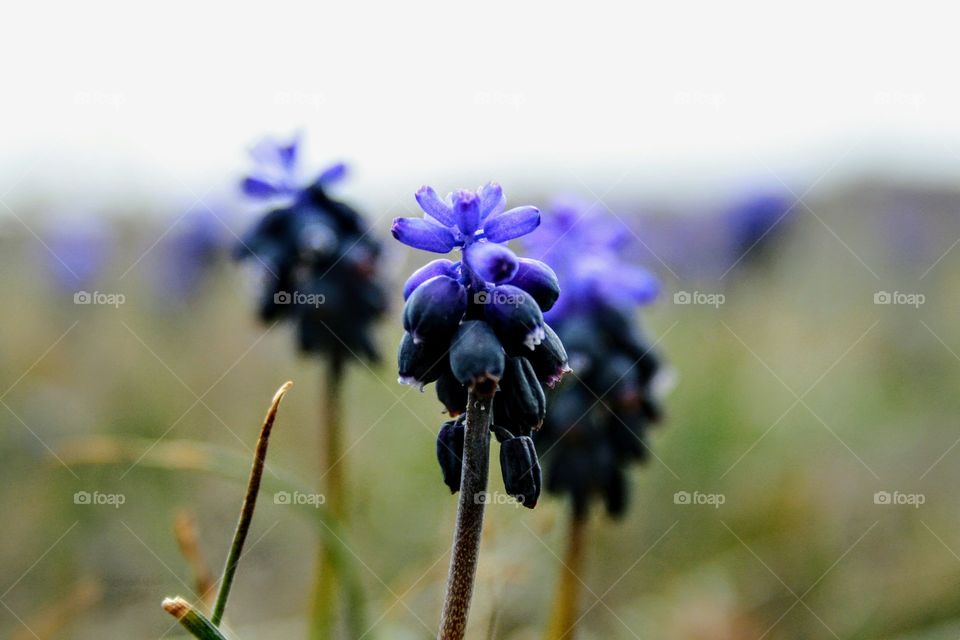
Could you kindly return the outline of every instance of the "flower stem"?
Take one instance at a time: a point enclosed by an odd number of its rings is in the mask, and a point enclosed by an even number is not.
[[[556,592],[551,616],[546,635],[546,640],[575,639],[574,627],[577,623],[580,578],[579,575],[582,569],[586,523],[586,517],[571,514],[569,526],[568,545]]]
[[[262,477],[271,430],[281,401],[293,383],[288,381],[276,392],[264,420],[256,446],[254,459],[238,523],[224,569],[213,613],[210,620],[214,626],[219,626],[223,616],[244,543],[250,528]]]
[[[344,363],[342,358],[335,355],[328,358],[326,376],[322,383],[321,428],[321,470],[326,483],[326,502],[334,519],[343,527],[347,513],[345,492],[341,418],[342,412],[342,394]],[[336,587],[329,550],[322,538],[318,541],[314,593],[311,614],[310,638],[314,640],[325,640],[331,636],[335,617]]]
[[[446,591],[438,635],[438,640],[461,640],[465,634],[477,565],[483,524],[484,502],[483,495],[487,489],[489,465],[491,398],[480,396],[471,390],[468,396],[465,429],[464,452],[458,510]]]

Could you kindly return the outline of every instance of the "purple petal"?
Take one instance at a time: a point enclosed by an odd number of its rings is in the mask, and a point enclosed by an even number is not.
[[[442,200],[433,188],[425,185],[416,192],[415,197],[422,210],[427,214],[439,222],[446,226],[455,226],[455,218],[451,207]]]
[[[345,163],[336,163],[323,171],[317,180],[317,182],[324,186],[331,184],[340,180],[347,174],[347,167]]]
[[[506,200],[503,194],[501,186],[495,182],[490,182],[479,189],[480,199],[480,215],[481,221],[486,219],[488,216],[500,213],[505,207]]]
[[[502,283],[511,280],[516,273],[519,266],[517,257],[511,250],[504,246],[487,242],[481,242],[470,246],[465,255],[466,262],[475,273],[486,282]]]
[[[255,163],[271,166],[277,166],[281,160],[280,144],[274,138],[268,137],[264,137],[259,140],[249,148],[248,153]]]
[[[296,135],[291,141],[286,144],[279,145],[277,148],[277,153],[283,166],[288,169],[292,169],[297,161],[300,139],[299,135]]]
[[[456,279],[457,277],[457,268],[458,264],[446,259],[438,259],[430,262],[413,273],[407,280],[404,286],[403,293],[405,301],[420,284],[436,276],[443,275]]]
[[[448,253],[456,244],[456,238],[451,230],[423,219],[409,218],[397,218],[393,221],[391,232],[396,239],[409,246],[428,251],[439,253]]]
[[[277,187],[274,183],[258,178],[248,176],[242,180],[241,186],[243,193],[248,196],[254,198],[268,198],[276,196],[281,193],[281,189]]]
[[[462,233],[468,237],[472,236],[479,227],[480,219],[480,203],[479,199],[475,193],[468,191],[458,191],[454,197],[454,213],[457,225]]]
[[[501,213],[488,218],[484,224],[484,231],[487,239],[493,242],[504,242],[527,234],[536,229],[540,222],[540,211],[534,206],[522,206]]]

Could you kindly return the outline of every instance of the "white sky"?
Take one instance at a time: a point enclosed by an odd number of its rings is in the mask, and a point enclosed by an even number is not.
[[[447,189],[498,179],[508,188],[591,190],[598,195],[663,194],[691,195],[744,179],[769,177],[768,167],[801,190],[836,162],[831,179],[866,168],[960,176],[960,85],[957,81],[957,8],[949,3],[805,2],[782,6],[769,2],[509,2],[463,3],[270,2],[244,9],[239,3],[39,2],[8,4],[0,17],[2,112],[0,123],[0,199],[12,203],[40,196],[43,203],[118,203],[132,195],[163,199],[225,188],[243,165],[245,146],[263,133],[305,130],[310,160],[319,165],[338,158],[351,162],[355,174],[346,191],[371,206],[388,207],[426,181]]]

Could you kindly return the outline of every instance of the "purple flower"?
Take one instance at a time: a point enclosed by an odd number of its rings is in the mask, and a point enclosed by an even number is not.
[[[431,186],[420,187],[415,196],[425,215],[421,218],[396,218],[391,229],[395,238],[409,246],[436,253],[447,253],[456,248],[461,248],[464,259],[459,262],[436,260],[415,272],[404,285],[404,295],[408,300],[405,315],[405,328],[414,333],[415,340],[429,339],[429,331],[439,332],[438,339],[447,339],[452,332],[449,320],[437,323],[437,319],[453,315],[453,330],[467,309],[461,297],[467,293],[472,305],[484,305],[476,311],[489,322],[508,353],[522,349],[533,350],[544,337],[542,304],[552,305],[560,291],[549,267],[535,261],[522,262],[510,249],[499,243],[528,234],[539,225],[540,215],[537,207],[523,206],[507,210],[502,188],[494,182],[474,191],[461,190],[442,199]],[[463,291],[455,290],[448,284],[441,286],[435,281],[438,275],[457,282]],[[418,290],[432,286],[429,297],[417,295]],[[512,284],[522,266],[526,277]],[[424,326],[413,320],[427,319]]]
[[[532,254],[554,267],[564,295],[545,315],[548,321],[556,321],[584,307],[597,306],[621,309],[651,303],[659,293],[659,282],[653,274],[642,268],[626,263],[621,255],[631,239],[630,233],[619,219],[602,215],[594,206],[570,198],[556,201],[546,216],[540,232],[536,238],[526,241]],[[536,279],[539,284],[550,275],[524,269],[521,280]],[[531,283],[528,287],[533,289],[539,286]]]
[[[418,269],[405,283],[404,334],[398,354],[399,382],[420,388],[435,381],[438,398],[454,418],[466,409],[468,392],[492,398],[494,429],[505,434],[514,429],[525,435],[541,426],[547,408],[543,385],[553,386],[567,369],[566,353],[555,332],[544,322],[543,311],[554,305],[561,291],[552,269],[535,260],[520,259],[502,243],[526,235],[540,225],[539,209],[527,205],[508,210],[501,187],[492,182],[475,191],[459,191],[442,199],[432,187],[422,187],[415,196],[425,215],[421,218],[396,218],[391,226],[394,237],[408,246],[436,253],[447,253],[459,247],[462,260],[437,259]],[[540,492],[540,468],[532,442],[528,436],[512,437],[502,442],[501,468],[509,491],[532,509]],[[445,482],[452,491],[459,491],[460,457],[463,441],[461,421],[446,422],[438,435],[437,452]]]
[[[265,140],[251,150],[257,167],[244,181],[244,189],[249,196],[261,198],[288,196],[287,200],[261,217],[234,248],[233,257],[247,262],[262,274],[259,295],[259,316],[268,323],[283,318],[296,324],[300,350],[341,360],[357,355],[376,360],[378,356],[371,326],[386,310],[385,292],[378,278],[380,245],[370,233],[362,216],[347,204],[331,197],[326,190],[327,185],[341,178],[345,172],[344,165],[336,165],[324,171],[310,184],[303,187],[297,179],[298,138],[288,143]],[[416,320],[431,328],[436,321],[417,316]],[[420,366],[415,358],[404,356],[410,366]]]
[[[393,221],[392,233],[397,240],[412,247],[438,253],[447,253],[455,247],[467,248],[481,241],[504,242],[525,235],[536,229],[540,222],[540,213],[536,207],[526,206],[505,210],[505,200],[500,186],[495,183],[489,183],[474,192],[462,190],[441,199],[432,187],[424,186],[416,193],[416,198],[425,214],[424,219],[398,218]]]

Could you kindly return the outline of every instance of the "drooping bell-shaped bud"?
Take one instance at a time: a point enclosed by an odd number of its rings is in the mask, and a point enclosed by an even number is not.
[[[521,357],[507,358],[503,379],[500,384],[500,389],[495,399],[495,419],[502,425],[522,434],[527,435],[541,426],[546,413],[546,396],[529,361]]]
[[[461,486],[462,462],[464,448],[465,428],[462,420],[458,419],[444,422],[438,434],[436,447],[437,457],[442,473],[444,482],[453,494],[458,492]]]
[[[465,259],[470,268],[485,282],[501,283],[509,281],[514,278],[519,266],[518,258],[510,249],[502,245],[485,242],[471,245],[466,251]]]
[[[462,322],[451,343],[450,350],[450,366],[455,377],[462,385],[482,395],[492,396],[504,372],[505,358],[503,349],[493,330],[486,322],[479,320],[471,320]]]
[[[466,288],[453,278],[441,275],[433,277],[419,285],[413,292],[405,305],[403,315],[403,324],[406,331],[410,332],[416,342],[428,340],[439,341],[445,340],[455,332],[467,306],[467,295]]]
[[[492,288],[484,301],[484,317],[497,334],[506,349],[513,354],[525,348],[527,352],[532,351],[544,338],[544,324],[543,315],[532,295],[513,285],[500,285]]]
[[[540,495],[541,485],[541,469],[533,441],[529,436],[519,436],[505,440],[501,443],[500,456],[501,470],[506,491],[528,508],[534,508]]]
[[[526,258],[518,258],[518,265],[515,275],[508,281],[511,285],[521,288],[532,296],[543,312],[547,312],[553,307],[560,295],[560,288],[558,279],[554,271],[543,262]]]
[[[445,343],[439,342],[416,342],[411,334],[407,332],[403,336],[398,352],[398,362],[399,382],[422,390],[424,385],[436,381],[445,370],[448,356]]]
[[[529,361],[541,382],[551,388],[561,379],[564,374],[569,371],[567,353],[561,340],[549,325],[543,324],[544,337],[540,344],[530,353],[524,355]]]

